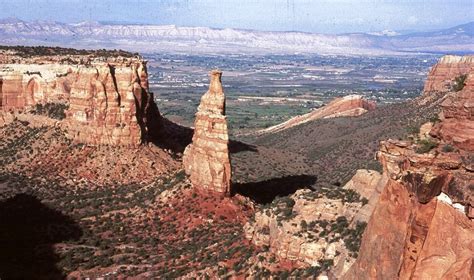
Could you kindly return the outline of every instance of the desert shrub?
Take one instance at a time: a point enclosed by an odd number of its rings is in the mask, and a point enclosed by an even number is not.
[[[429,152],[430,151],[438,145],[436,142],[431,139],[424,139],[420,141],[419,140],[418,145],[416,151],[416,152],[420,154]]]
[[[302,220],[300,224],[300,225],[303,231],[304,229],[304,231],[307,230],[308,225],[306,221],[304,220]]]
[[[414,135],[419,134],[420,130],[419,126],[410,126],[407,128],[407,132],[410,134]]]
[[[375,170],[376,171],[381,172],[383,171],[383,167],[380,162],[373,160],[374,161],[370,161],[367,165],[367,169],[371,170]]]
[[[40,115],[44,115],[54,119],[63,120],[66,116],[64,111],[68,109],[68,105],[61,103],[47,103],[43,104],[39,103],[40,104],[36,104],[31,112],[33,114]]]
[[[438,115],[436,114],[430,118],[429,121],[432,123],[436,123],[440,122],[440,119]]]
[[[364,197],[361,199],[362,205],[366,205],[369,201],[367,198]]]
[[[455,78],[452,88],[455,92],[461,91],[464,88],[466,79],[467,79],[467,74],[463,74],[465,75],[461,75]]]
[[[346,231],[346,235],[344,239],[344,242],[346,246],[346,248],[356,256],[356,255],[360,248],[362,235],[367,225],[367,223],[363,222],[357,222],[357,224],[355,228],[354,229],[350,229]]]
[[[442,151],[448,153],[452,152],[456,149],[452,146],[453,145],[447,144],[443,146]]]

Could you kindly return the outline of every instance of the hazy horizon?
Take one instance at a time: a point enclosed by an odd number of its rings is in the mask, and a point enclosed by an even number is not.
[[[59,1],[49,0],[0,0],[0,18],[16,18],[27,21],[41,20],[74,23],[85,21],[95,21],[114,24],[139,24],[193,26],[245,29],[268,31],[295,31],[332,34],[352,32],[372,32],[385,30],[404,31],[426,31],[447,28],[474,21],[474,4],[468,0],[443,1],[439,0],[429,1],[418,1],[366,0],[358,1],[340,0],[326,1],[266,0],[255,1],[243,0],[236,5],[234,1],[220,1],[219,3],[209,0],[194,1],[190,0],[171,0],[167,1],[133,0],[126,1],[120,0],[87,1],[71,0]]]

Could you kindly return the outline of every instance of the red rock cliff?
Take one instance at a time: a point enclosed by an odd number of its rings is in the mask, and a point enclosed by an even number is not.
[[[442,110],[441,118],[442,122],[436,124],[431,132],[431,135],[442,139],[468,151],[474,152],[474,69],[472,69],[466,79],[464,88],[461,91],[448,94],[446,98],[441,104]]]
[[[474,101],[472,77],[472,69],[466,84],[462,91],[448,94],[442,104],[441,122],[435,125],[430,133],[434,138],[428,139],[429,142],[397,141],[391,140],[382,142],[378,157],[384,167],[384,176],[388,176],[388,182],[383,191],[364,233],[358,259],[345,276],[344,279],[474,279],[474,175],[473,116],[472,105]]]
[[[190,177],[193,187],[200,191],[215,193],[226,196],[230,195],[231,171],[230,160],[228,146],[229,141],[228,137],[227,124],[225,113],[225,98],[221,83],[221,72],[215,70],[210,73],[211,80],[209,90],[202,96],[200,105],[196,114],[194,133],[192,143],[185,150],[183,158],[183,162],[186,172]]]
[[[438,63],[432,67],[428,75],[424,88],[424,92],[425,94],[436,91],[443,92],[449,91],[452,85],[455,78],[459,76],[474,71],[474,55],[464,56],[460,56],[446,55],[440,59]]]
[[[67,112],[67,121],[69,125],[69,133],[76,141],[94,144],[129,145],[134,146],[140,144],[147,136],[150,122],[155,118],[160,118],[154,103],[153,96],[149,93],[146,66],[144,62],[138,59],[126,64],[101,64],[90,67],[79,68],[78,74],[71,87],[70,98],[70,106]],[[156,111],[153,115],[151,111]]]
[[[76,76],[72,67],[68,65],[52,64],[4,64],[0,66],[0,105],[1,109],[7,111],[16,110],[20,110],[31,107],[38,103],[57,102],[66,102],[69,97],[69,93],[71,89],[71,85]]]
[[[146,62],[138,58],[108,57],[92,57],[84,55],[57,58],[61,56],[19,58],[5,55],[3,61],[7,63],[0,65],[0,93],[1,109],[5,111],[28,110],[38,103],[61,102],[69,105],[64,122],[68,129],[69,136],[78,142],[96,145],[103,144],[133,146],[138,145],[147,139],[151,130],[159,129],[160,115],[148,87],[148,77],[146,67]]]

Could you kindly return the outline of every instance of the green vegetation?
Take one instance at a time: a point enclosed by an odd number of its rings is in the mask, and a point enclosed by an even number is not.
[[[407,130],[408,134],[412,135],[416,135],[419,134],[420,130],[420,127],[417,125],[413,125],[415,126],[411,126],[407,127]]]
[[[38,46],[0,46],[0,50],[12,50],[16,52],[16,55],[27,58],[27,57],[38,56],[51,56],[56,55],[60,56],[71,55],[87,55],[101,57],[115,57],[119,56],[126,57],[131,57],[139,55],[138,53],[133,53],[121,50],[105,50],[107,49],[90,50],[67,48],[56,47]]]
[[[464,88],[466,79],[467,79],[467,74],[463,74],[465,75],[461,75],[455,78],[454,82],[452,86],[453,90],[456,92],[460,91]]]
[[[454,150],[455,152],[455,148],[451,145],[449,144],[445,144],[442,148],[442,152],[449,153],[453,152]]]
[[[359,249],[360,248],[362,235],[367,225],[367,223],[363,222],[357,222],[356,227],[351,229],[348,229],[345,233],[344,243],[345,243],[347,249],[351,252],[351,256],[357,258]]]
[[[422,154],[430,151],[434,148],[439,144],[432,139],[428,138],[429,139],[424,139],[419,141],[416,149],[416,153]]]
[[[38,115],[44,115],[54,119],[63,120],[66,116],[65,112],[69,107],[68,105],[61,103],[44,103],[46,104],[37,103],[31,111],[31,113]]]
[[[439,115],[435,114],[434,116],[429,119],[430,122],[434,124],[439,123],[437,122],[441,122],[440,121]]]

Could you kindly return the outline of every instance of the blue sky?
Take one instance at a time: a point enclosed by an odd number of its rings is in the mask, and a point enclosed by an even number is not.
[[[265,0],[96,0],[0,0],[0,18],[15,17],[25,20],[50,20],[64,22],[97,21],[160,24],[173,24],[181,26],[205,26],[223,28],[235,28],[288,31],[293,30],[311,32],[334,33],[378,31],[387,29],[392,30],[430,30],[443,28],[474,21],[474,0],[411,0]]]

